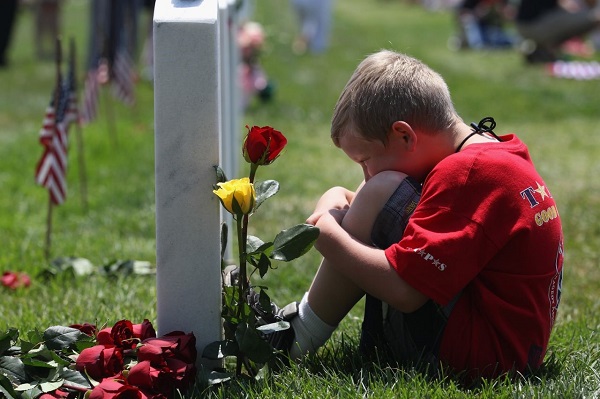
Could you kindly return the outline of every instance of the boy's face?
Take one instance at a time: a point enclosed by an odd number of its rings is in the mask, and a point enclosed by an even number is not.
[[[351,129],[340,137],[338,142],[340,147],[350,159],[359,164],[363,170],[365,181],[367,181],[373,176],[383,171],[387,171],[391,170],[403,172],[402,163],[402,157],[393,139],[386,145],[382,142],[378,140],[367,140]]]

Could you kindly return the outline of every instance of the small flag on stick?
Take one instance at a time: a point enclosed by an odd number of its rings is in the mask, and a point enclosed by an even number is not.
[[[37,183],[47,188],[49,193],[46,244],[45,255],[48,260],[50,254],[52,219],[53,206],[65,203],[67,188],[66,179],[68,144],[68,121],[66,117],[69,101],[69,94],[67,90],[67,85],[62,84],[61,65],[61,49],[60,40],[57,38],[56,51],[56,81],[51,102],[46,111],[39,139],[44,148],[43,154],[36,167],[35,178]]]
[[[82,123],[87,124],[91,122],[96,118],[98,109],[99,84],[98,77],[98,69],[94,68],[87,71],[84,84],[83,99]]]
[[[133,61],[125,46],[120,46],[115,55],[115,59],[113,65],[113,93],[117,98],[127,105],[132,105],[135,103],[134,88],[134,84]]]
[[[68,125],[65,121],[65,117],[69,101],[68,94],[59,80],[55,88],[51,104],[47,107],[45,116],[39,139],[44,148],[43,154],[36,168],[36,182],[49,190],[52,201],[55,205],[60,205],[65,201],[67,189],[66,179],[68,142]]]

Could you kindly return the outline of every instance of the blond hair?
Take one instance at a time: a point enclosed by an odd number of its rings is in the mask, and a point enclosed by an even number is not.
[[[354,128],[365,138],[387,142],[387,135],[393,123],[397,121],[404,121],[416,130],[430,133],[439,132],[452,126],[458,120],[446,83],[439,74],[420,61],[407,55],[387,50],[382,50],[367,57],[358,66],[343,90],[334,109],[331,128],[331,136],[335,144],[347,128]]]

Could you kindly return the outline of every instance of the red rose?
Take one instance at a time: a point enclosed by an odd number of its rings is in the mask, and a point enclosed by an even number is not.
[[[103,328],[97,335],[97,342],[101,345],[114,345],[123,349],[131,349],[135,347],[140,340],[135,340],[133,324],[128,320],[121,320],[114,324],[113,328]]]
[[[151,365],[149,361],[140,361],[130,369],[127,379],[129,384],[134,385],[143,389],[147,389],[159,392],[167,396],[170,396],[176,386],[176,381],[174,373],[167,367],[155,367]]]
[[[174,357],[187,363],[195,363],[197,358],[196,341],[195,337],[193,333],[187,334],[178,331],[174,331],[159,338],[152,338],[144,340],[142,345],[138,350],[138,358],[141,360],[160,361],[159,357],[161,352],[164,359]],[[149,348],[145,346],[153,346]]]
[[[111,330],[111,336],[113,340],[115,345],[124,349],[131,349],[136,346],[138,341],[134,338],[133,324],[128,320],[121,320],[114,324]]]
[[[150,342],[145,342],[138,348],[137,353],[137,357],[139,361],[148,361],[155,365],[162,365],[166,364],[164,352],[163,347],[154,344]]]
[[[156,333],[151,323],[145,318],[141,324],[137,324],[133,325],[133,336],[141,341],[150,338],[156,338]]]
[[[54,399],[69,398],[69,393],[59,389],[56,389],[56,390],[52,392],[44,393],[40,396],[39,395],[38,399]]]
[[[79,330],[85,334],[92,337],[96,335],[97,331],[97,326],[89,323],[86,323],[82,324],[75,324],[68,326]]]
[[[120,348],[113,346],[96,345],[85,349],[81,352],[76,361],[76,367],[79,372],[87,372],[89,376],[98,381],[105,377],[111,377],[119,374],[123,369],[123,356]]]
[[[88,399],[147,399],[148,397],[138,388],[131,385],[127,385],[112,379],[103,379],[90,393]]]
[[[127,380],[129,384],[134,385],[146,390],[150,390],[161,393],[168,396],[172,393],[173,389],[177,389],[184,390],[193,384],[197,371],[195,365],[186,363],[180,360],[173,358],[168,358],[164,366],[158,366],[152,365],[150,361],[141,361],[132,367],[128,374]]]
[[[175,386],[176,388],[184,390],[189,387],[194,383],[197,370],[194,364],[187,363],[181,360],[174,358],[169,358],[165,361],[167,362],[167,366],[171,371],[172,376],[175,381]]]
[[[156,337],[156,333],[151,323],[146,318],[143,323],[134,325],[128,320],[123,320],[119,321],[112,327],[105,328],[98,332],[96,338],[99,345],[115,345],[118,347],[125,349],[132,349],[136,347],[138,343],[146,339]]]
[[[269,126],[260,127],[256,126],[250,128],[246,126],[249,130],[244,141],[243,148],[243,155],[246,161],[253,164],[262,165],[267,165],[273,162],[279,155],[287,143],[287,140],[283,134]]]
[[[16,289],[20,287],[29,287],[31,284],[31,280],[29,276],[25,273],[21,272],[17,272],[5,271],[0,279],[0,283],[4,286],[11,289]]]

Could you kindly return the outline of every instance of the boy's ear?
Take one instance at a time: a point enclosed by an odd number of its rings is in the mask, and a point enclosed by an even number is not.
[[[405,149],[409,151],[413,151],[416,146],[418,139],[416,132],[412,128],[409,124],[403,121],[397,121],[392,124],[391,135],[396,139],[400,141]]]

